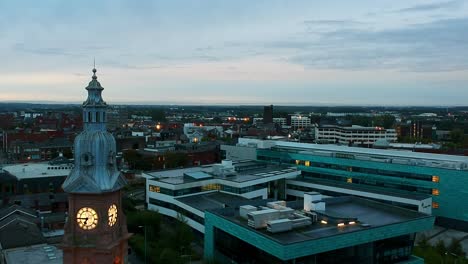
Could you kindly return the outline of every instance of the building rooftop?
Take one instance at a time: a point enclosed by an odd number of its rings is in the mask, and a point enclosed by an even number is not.
[[[387,129],[380,127],[367,127],[355,125],[350,126],[346,127],[347,126],[328,125],[321,125],[317,128],[322,129],[339,129],[349,131],[380,131],[384,132],[386,131],[391,132],[395,132],[395,129]]]
[[[63,251],[54,246],[45,244],[36,245],[27,247],[17,248],[2,251],[5,257],[6,264],[41,264],[45,263],[52,264],[63,264]]]
[[[209,210],[214,209],[219,209],[227,207],[237,207],[241,204],[247,204],[250,200],[242,197],[225,193],[217,192],[207,193],[186,197],[178,198],[176,200],[188,205],[201,211]]]
[[[407,199],[418,200],[422,200],[427,199],[432,197],[431,195],[414,192],[403,191],[399,191],[395,189],[394,190],[390,190],[384,187],[363,185],[359,184],[351,184],[343,182],[332,181],[324,179],[307,178],[295,179],[295,181],[302,182],[308,182],[318,184],[324,184],[328,186],[332,186],[345,189],[377,194],[398,197]]]
[[[285,245],[312,240],[364,230],[390,225],[434,217],[411,210],[356,197],[349,196],[345,197],[324,198],[320,201],[326,204],[325,210],[321,211],[309,211],[317,214],[317,220],[312,222],[312,224],[304,226],[284,232],[272,233],[265,228],[261,229],[255,229],[249,226],[249,222],[241,217],[239,209],[226,208],[222,209],[212,210],[210,212],[250,230],[277,242]],[[304,201],[287,202],[288,207],[294,210],[297,215],[307,215],[303,209]],[[267,205],[266,201],[251,201],[251,204],[258,208]],[[343,223],[343,226],[338,226],[337,223]]]
[[[325,144],[314,144],[280,141],[276,141],[274,147],[280,148],[293,149],[297,151],[303,151],[300,153],[327,156],[336,153],[350,154],[349,158],[392,163],[404,164],[427,167],[438,167],[446,169],[468,170],[468,157],[466,156],[446,155],[442,154],[424,153],[400,150],[390,150],[374,149],[354,147]]]
[[[295,167],[271,164],[254,161],[236,161],[229,165],[215,164],[189,168],[181,169],[159,171],[146,173],[146,175],[153,179],[161,182],[175,185],[211,179],[220,179],[237,183],[246,182],[298,171]]]
[[[37,244],[44,243],[45,240],[37,224],[38,220],[36,217],[32,217],[25,215],[10,215],[2,220],[0,223],[0,242],[1,248],[5,249],[14,248]]]
[[[64,177],[69,175],[72,168],[72,164],[58,164],[54,165],[47,162],[42,162],[40,163],[28,163],[11,165],[3,167],[3,170],[7,172],[11,175],[17,178],[17,180],[21,180],[35,178],[60,177]]]

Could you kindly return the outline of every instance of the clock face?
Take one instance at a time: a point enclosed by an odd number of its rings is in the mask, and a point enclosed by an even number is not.
[[[98,216],[95,210],[91,208],[87,207],[80,208],[76,216],[77,223],[79,227],[85,230],[89,230],[93,229],[97,226],[98,220]]]
[[[118,211],[117,210],[117,206],[114,204],[113,204],[109,207],[108,212],[108,222],[109,226],[113,226],[116,223],[117,219],[117,215]]]

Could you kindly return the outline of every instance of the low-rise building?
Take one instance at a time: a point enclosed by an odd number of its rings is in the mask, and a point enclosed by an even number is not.
[[[162,214],[173,217],[180,213],[186,217],[190,226],[203,233],[204,229],[203,225],[204,209],[208,209],[207,204],[219,206],[226,203],[219,202],[220,198],[226,200],[245,199],[262,199],[284,197],[284,188],[279,188],[285,184],[285,179],[296,177],[301,173],[290,166],[272,165],[252,161],[234,162],[225,160],[220,164],[216,164],[198,167],[144,173],[143,176],[147,179],[146,184],[148,209],[157,210]],[[206,201],[204,206],[190,204],[195,201],[201,202]],[[209,194],[211,196],[198,196]],[[226,195],[232,198],[226,199]]]
[[[59,157],[49,162],[28,163],[9,165],[2,168],[1,174],[6,175],[0,182],[0,187],[2,191],[1,196],[4,199],[16,195],[46,193],[57,193],[62,192],[62,184],[74,165],[67,159],[63,157]]]
[[[358,126],[354,125],[350,127],[333,126],[329,125],[315,127],[315,139],[316,143],[329,144],[355,145],[360,146],[372,147],[376,141],[381,140],[385,140],[389,142],[397,142],[397,134],[395,129],[387,129],[380,127],[366,127]]]
[[[361,198],[353,197],[322,198],[319,193],[308,193],[303,201],[291,202],[283,202],[253,201],[235,208],[225,208],[210,210],[205,213],[205,231],[204,256],[206,261],[215,260],[225,263],[330,263],[360,263],[364,264],[381,263],[425,263],[422,259],[411,255],[413,248],[416,232],[428,230],[433,227],[434,217],[429,215]]]

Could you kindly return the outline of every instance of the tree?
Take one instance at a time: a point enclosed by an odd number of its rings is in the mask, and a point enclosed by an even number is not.
[[[159,262],[157,263],[164,263],[173,264],[182,263],[179,255],[177,251],[171,248],[164,248],[159,255]]]
[[[188,162],[188,158],[186,154],[182,153],[172,152],[170,152],[166,154],[165,159],[166,168],[173,168],[186,166]]]
[[[455,129],[450,132],[450,138],[452,142],[453,143],[457,145],[461,145],[463,143],[464,139],[464,131],[461,129]]]
[[[183,215],[179,214],[178,214],[177,218],[177,222],[175,228],[175,235],[174,240],[176,247],[188,249],[191,248],[191,244],[194,238],[194,236],[191,228],[187,223],[187,221]]]
[[[137,211],[133,212],[129,212],[127,215],[127,225],[130,232],[139,233],[143,233],[145,230],[139,227],[141,226],[147,227],[146,228],[148,240],[157,238],[160,232],[161,217],[158,212],[150,211]]]
[[[135,206],[136,206],[135,202],[132,199],[128,198],[123,198],[122,201],[122,207],[125,214],[126,214],[130,212],[135,212],[136,210]]]
[[[448,252],[457,256],[464,256],[465,254],[461,246],[461,245],[460,241],[454,238],[452,238],[452,240],[450,244],[447,249]]]
[[[151,116],[153,121],[160,122],[166,122],[167,120],[165,116],[165,113],[163,109],[152,109],[148,111],[149,116]]]
[[[435,246],[435,249],[439,255],[444,256],[447,251],[447,249],[444,242],[442,241],[444,240],[439,240]]]
[[[385,114],[387,115],[383,115],[375,117],[373,121],[374,121],[374,125],[377,126],[383,127],[387,129],[392,128],[394,124],[395,120],[395,117],[392,115]]]
[[[428,240],[425,235],[421,235],[420,240],[418,243],[418,246],[422,248],[423,249],[425,249],[429,247],[430,246],[428,242]]]

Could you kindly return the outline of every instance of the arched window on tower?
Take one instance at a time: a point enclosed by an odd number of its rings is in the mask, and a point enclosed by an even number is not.
[[[91,112],[88,112],[88,122],[92,122],[92,116]]]
[[[100,122],[100,112],[96,112],[96,122]]]
[[[103,114],[103,120],[101,121],[106,122],[106,112],[101,113]]]

